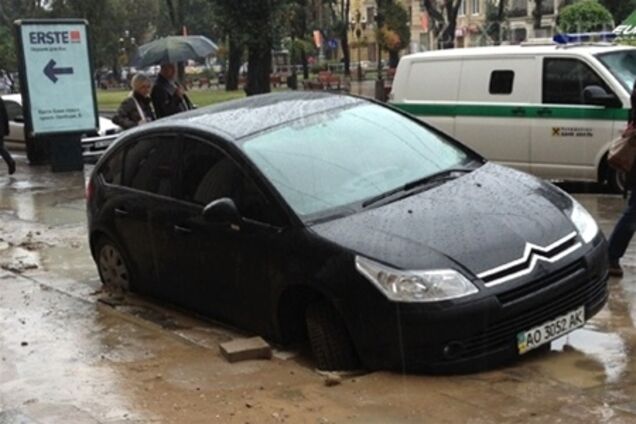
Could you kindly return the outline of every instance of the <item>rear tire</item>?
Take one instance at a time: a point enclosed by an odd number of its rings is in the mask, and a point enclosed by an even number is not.
[[[324,301],[309,305],[306,311],[306,321],[308,336],[315,361],[319,370],[332,371],[352,370],[359,367],[359,361],[352,342],[344,322],[337,310],[330,304]]]
[[[620,171],[614,169],[608,166],[607,177],[607,182],[608,186],[612,192],[617,193],[623,193],[625,189],[626,179],[626,174]]]
[[[96,260],[99,273],[102,283],[106,288],[124,291],[125,292],[130,291],[131,285],[131,272],[130,263],[127,259],[120,246],[112,240],[106,237],[101,237],[96,246]]]

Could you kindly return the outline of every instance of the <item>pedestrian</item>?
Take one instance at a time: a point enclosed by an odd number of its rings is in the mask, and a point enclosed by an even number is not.
[[[6,163],[8,167],[8,170],[10,175],[14,173],[16,168],[16,164],[10,153],[6,149],[4,145],[4,137],[8,135],[10,130],[9,125],[8,114],[4,102],[0,96],[0,155]]]
[[[625,187],[630,193],[627,206],[618,221],[610,236],[608,252],[609,256],[609,272],[610,276],[623,277],[623,270],[620,264],[620,260],[624,255],[631,240],[636,230],[636,160],[631,170],[626,176]],[[627,131],[636,131],[636,80],[631,95],[631,109],[629,115]]]
[[[161,65],[160,70],[152,90],[151,96],[157,118],[168,116],[191,109],[192,105],[187,96],[183,87],[175,81],[176,73],[176,66],[170,63]]]
[[[114,123],[125,129],[127,129],[155,120],[155,114],[153,109],[151,100],[149,96],[151,91],[151,82],[149,78],[142,74],[135,74],[131,81],[131,86],[132,90],[128,97],[121,102],[116,114],[112,119]]]

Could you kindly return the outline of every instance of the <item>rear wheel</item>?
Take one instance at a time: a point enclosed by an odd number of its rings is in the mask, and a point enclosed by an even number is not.
[[[607,183],[612,192],[618,193],[622,193],[625,189],[626,179],[626,175],[624,172],[616,170],[608,166],[607,179]]]
[[[337,310],[327,302],[321,301],[310,305],[307,309],[306,314],[306,322],[309,340],[316,364],[318,369],[328,371],[351,370],[359,367],[359,361],[344,322]]]
[[[130,291],[130,283],[131,277],[129,263],[126,259],[124,253],[117,243],[106,237],[102,237],[98,242],[96,251],[99,274],[102,282],[105,287],[112,289],[116,289],[126,291]]]

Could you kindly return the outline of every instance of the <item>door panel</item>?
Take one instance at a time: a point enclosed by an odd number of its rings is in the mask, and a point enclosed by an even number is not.
[[[465,60],[463,64],[459,102],[456,108],[455,136],[488,159],[509,165],[528,172],[530,160],[530,129],[529,112],[532,102],[536,100],[533,88],[537,84],[536,69],[536,59],[532,57],[512,57],[493,60]]]
[[[583,93],[584,88],[591,85],[598,85],[611,94],[609,86],[589,65],[576,58],[552,57],[544,57],[542,65],[542,105],[535,109],[532,130],[531,156],[533,173],[544,178],[555,179],[588,179],[595,180],[597,175],[596,162],[600,152],[612,137],[615,115],[622,113],[621,109],[614,109],[584,104]]]

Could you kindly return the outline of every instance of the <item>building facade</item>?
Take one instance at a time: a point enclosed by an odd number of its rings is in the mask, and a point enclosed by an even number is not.
[[[508,44],[517,44],[532,38],[551,37],[556,31],[556,21],[558,9],[565,0],[544,0],[540,29],[534,29],[534,20],[535,0],[508,0],[507,9],[507,19],[504,25],[506,29],[506,39]],[[467,47],[480,46],[492,44],[492,40],[486,35],[488,2],[492,1],[492,7],[497,7],[499,0],[463,0],[458,13],[455,35],[455,47]],[[409,11],[411,26],[411,40],[410,52],[423,51],[437,48],[437,42],[434,36],[430,20],[421,0],[409,0],[404,2]]]

